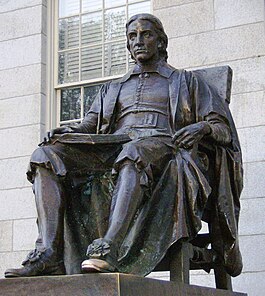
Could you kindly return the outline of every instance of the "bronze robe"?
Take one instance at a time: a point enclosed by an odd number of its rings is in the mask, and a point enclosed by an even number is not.
[[[209,139],[205,138],[200,144],[191,151],[179,149],[172,160],[167,165],[151,196],[138,212],[119,251],[119,264],[118,271],[141,275],[145,275],[151,272],[164,256],[171,245],[181,239],[189,239],[194,238],[200,229],[202,219],[210,223],[214,233],[216,233],[220,248],[216,250],[223,258],[228,273],[235,276],[241,272],[242,266],[241,258],[238,246],[238,219],[240,207],[239,198],[242,188],[242,169],[241,152],[234,124],[228,107],[215,89],[210,87],[195,73],[177,70],[166,64],[163,70],[169,82],[170,123],[172,134],[181,128],[194,123],[205,120],[210,114],[218,114],[231,129],[232,139],[231,144],[225,145],[215,142],[214,138],[218,139],[218,131]],[[107,228],[112,186],[111,174],[107,172],[104,176],[96,174],[83,185],[79,178],[71,188],[66,217],[67,222],[65,250],[65,262],[68,273],[80,272],[80,263],[83,259],[87,246],[96,238],[103,237]],[[109,83],[102,87],[86,118],[80,126],[78,132],[91,132],[89,123],[91,114],[98,114],[98,119],[97,133],[112,134],[115,118],[115,108],[122,83],[126,83],[129,73],[120,80]]]

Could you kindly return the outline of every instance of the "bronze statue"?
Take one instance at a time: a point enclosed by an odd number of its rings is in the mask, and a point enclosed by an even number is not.
[[[200,229],[202,219],[208,221],[213,219],[213,215],[218,215],[223,244],[219,251],[224,261],[224,265],[228,273],[235,276],[241,272],[242,262],[238,247],[237,226],[239,211],[239,198],[242,187],[241,153],[235,129],[231,121],[230,114],[216,94],[202,79],[193,72],[175,69],[167,63],[167,50],[168,39],[161,23],[155,16],[148,14],[139,14],[132,17],[126,25],[127,45],[136,66],[119,80],[110,82],[103,86],[82,123],[70,126],[63,126],[50,131],[41,146],[32,155],[28,172],[28,178],[33,184],[37,207],[39,236],[36,242],[36,248],[28,255],[21,268],[6,270],[5,277],[11,277],[65,274],[65,266],[70,273],[72,264],[81,265],[82,272],[124,272],[141,275],[145,275],[152,271],[161,260],[173,243],[194,238]],[[68,198],[81,176],[93,183],[93,192],[88,199]],[[71,241],[76,241],[76,245],[69,243],[65,224],[70,223],[74,215],[81,216],[82,210],[85,214],[88,226],[81,225],[85,230],[80,234],[72,224]],[[97,193],[97,189],[103,184],[100,178],[89,179],[92,173],[102,173],[105,169],[110,173],[113,183],[103,195]],[[83,241],[87,242],[87,260],[82,254],[75,257],[74,253],[80,253],[79,248]],[[69,218],[65,220],[65,212],[79,203],[83,205]],[[98,203],[96,209],[84,211],[86,204]],[[203,144],[211,146],[212,150],[208,155]],[[72,248],[70,256],[66,255],[66,248]],[[210,194],[214,189],[215,193],[214,201]]]

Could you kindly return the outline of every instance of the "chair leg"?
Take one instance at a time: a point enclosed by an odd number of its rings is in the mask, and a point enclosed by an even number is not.
[[[214,266],[214,270],[215,278],[216,288],[221,289],[228,290],[232,291],[232,284],[231,277],[232,276],[228,275],[223,266],[216,266],[215,268]]]
[[[189,273],[190,263],[191,251],[191,247],[190,243],[184,242],[179,245],[176,245],[172,246],[171,253],[170,272],[170,281],[176,281],[181,282],[187,284],[189,284]]]
[[[212,217],[212,223],[208,224],[209,228],[212,249],[216,251],[218,253],[222,254],[222,248],[223,244],[221,228],[220,227],[219,217],[220,216],[216,215]],[[229,290],[232,291],[232,285],[231,276],[227,274],[227,273],[223,265],[214,265],[214,269],[216,288],[221,289]],[[218,211],[216,208],[214,212],[213,210],[213,213],[217,213]]]

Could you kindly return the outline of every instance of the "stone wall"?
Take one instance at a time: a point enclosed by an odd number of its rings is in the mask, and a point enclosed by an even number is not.
[[[36,216],[35,203],[30,184],[26,179],[25,174],[30,155],[40,139],[45,124],[46,60],[46,0],[0,0],[0,130],[1,145],[0,152],[0,277],[3,277],[3,273],[6,268],[19,266],[20,262],[34,245],[34,240],[36,236]]]
[[[265,236],[264,222],[265,202],[265,94],[265,65],[264,0],[240,0],[236,1],[226,0],[153,0],[154,14],[160,18],[169,37],[169,63],[178,68],[192,69],[220,65],[228,65],[233,69],[234,73],[231,103],[231,108],[236,124],[242,146],[245,178],[245,186],[242,196],[242,209],[239,230],[241,247],[244,265],[243,274],[233,280],[234,290],[248,292],[250,296],[260,296],[265,289],[265,254],[264,250]],[[191,284],[214,286],[213,275],[209,275],[203,272],[193,272]]]

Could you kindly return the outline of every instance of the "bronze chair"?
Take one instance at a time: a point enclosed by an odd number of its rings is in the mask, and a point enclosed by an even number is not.
[[[232,291],[232,286],[231,277],[225,270],[220,259],[219,261],[214,249],[210,248],[211,244],[210,233],[205,233],[203,234],[198,234],[197,237],[189,242],[183,242],[172,246],[164,258],[159,264],[154,271],[170,271],[170,281],[178,281],[187,284],[191,283],[190,282],[189,270],[198,270],[202,269],[209,273],[212,268],[214,270],[215,282],[216,288],[228,290]]]

